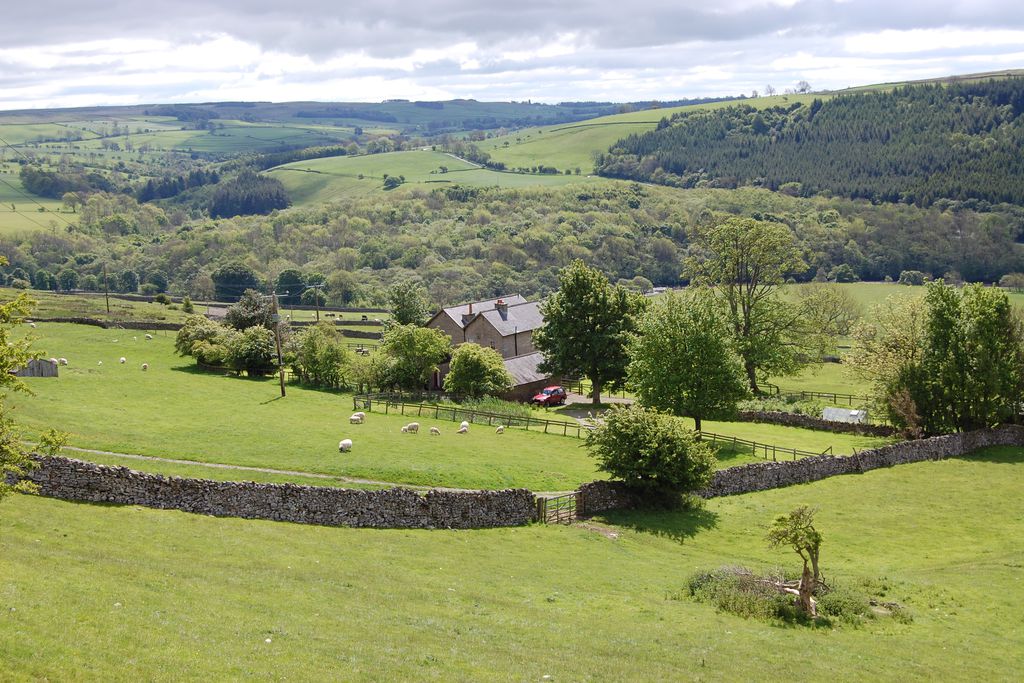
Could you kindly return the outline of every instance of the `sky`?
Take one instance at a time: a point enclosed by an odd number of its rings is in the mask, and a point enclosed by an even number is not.
[[[488,0],[186,0],[153,4],[136,0],[32,0],[6,4],[0,54],[0,109],[89,106],[168,102],[251,101],[379,101],[385,99],[439,100],[462,98],[548,102],[596,100],[618,102],[748,94],[771,86],[780,92],[805,80],[816,90],[1024,67],[1024,3],[1019,0],[586,0],[492,2]]]

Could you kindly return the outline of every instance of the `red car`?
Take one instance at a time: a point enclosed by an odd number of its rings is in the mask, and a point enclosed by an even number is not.
[[[531,399],[533,403],[543,406],[555,406],[564,404],[567,397],[567,392],[562,386],[552,386],[543,389],[542,392],[536,395]]]

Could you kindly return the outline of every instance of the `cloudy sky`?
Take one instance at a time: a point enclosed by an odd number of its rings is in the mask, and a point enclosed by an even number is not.
[[[484,0],[179,0],[164,4],[133,0],[22,0],[4,4],[5,29],[0,47],[0,105],[2,109],[225,100],[379,101],[386,98],[562,101],[671,99],[762,91],[769,84],[781,91],[804,79],[817,89],[1024,67],[1024,3],[1019,0],[641,0],[516,0],[500,3]]]

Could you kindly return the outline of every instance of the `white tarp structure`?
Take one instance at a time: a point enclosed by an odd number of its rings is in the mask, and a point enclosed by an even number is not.
[[[824,408],[822,417],[824,420],[858,424],[863,424],[867,422],[867,410],[853,410],[844,408],[830,407]]]

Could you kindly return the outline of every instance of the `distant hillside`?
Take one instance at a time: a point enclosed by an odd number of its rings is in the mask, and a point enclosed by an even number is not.
[[[604,176],[633,179],[681,187],[731,187],[754,185],[804,196],[826,192],[852,198],[907,202],[928,206],[941,199],[979,204],[1011,203],[1024,206],[1024,117],[1024,78],[913,85],[871,92],[847,94],[761,110],[745,105],[680,112],[662,121],[654,131],[631,135],[615,143],[598,162],[598,172]]]

